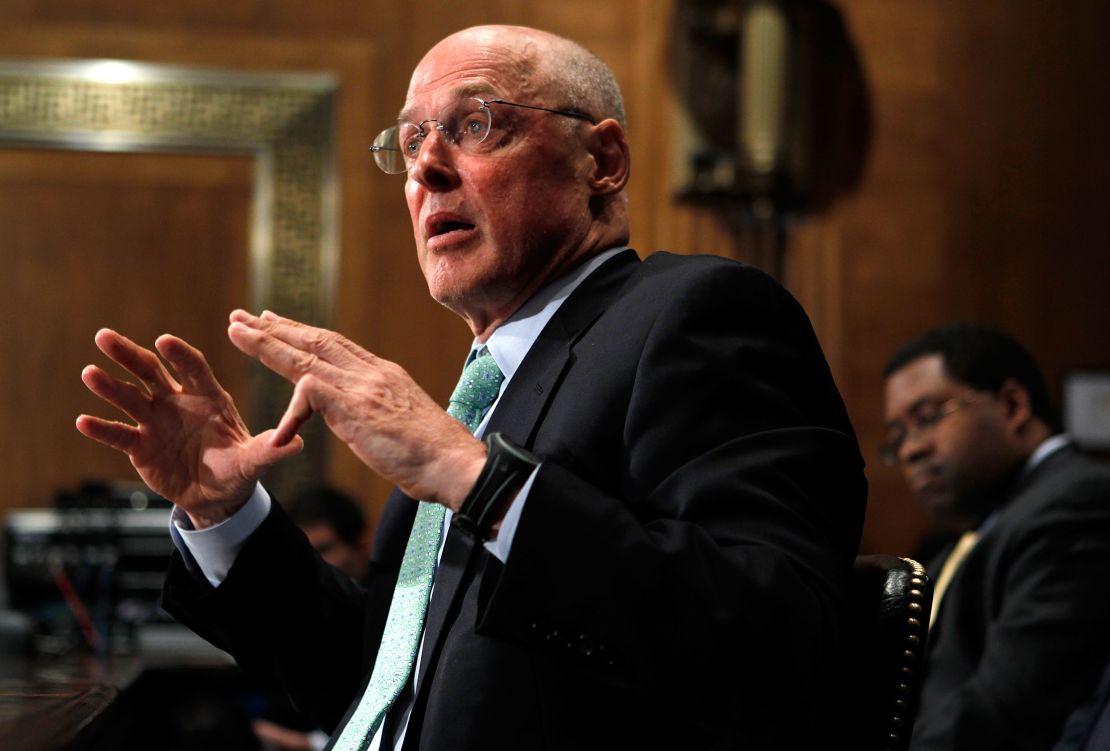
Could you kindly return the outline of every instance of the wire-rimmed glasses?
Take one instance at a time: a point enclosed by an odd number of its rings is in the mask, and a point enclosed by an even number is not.
[[[406,173],[419,155],[420,149],[428,134],[425,125],[431,123],[433,128],[440,133],[446,142],[467,153],[481,153],[484,144],[488,149],[496,144],[496,140],[488,140],[495,124],[490,105],[503,105],[541,111],[582,120],[596,124],[596,120],[590,116],[573,110],[562,110],[512,102],[501,99],[484,100],[478,97],[465,97],[435,118],[429,118],[417,124],[403,121],[382,131],[374,140],[370,150],[378,167],[388,174]]]
[[[978,401],[975,397],[955,397],[942,401],[927,401],[914,408],[907,417],[905,421],[892,423],[888,427],[885,438],[879,449],[880,456],[884,463],[892,466],[898,463],[901,448],[910,437],[920,438],[931,434],[944,419],[957,411]]]

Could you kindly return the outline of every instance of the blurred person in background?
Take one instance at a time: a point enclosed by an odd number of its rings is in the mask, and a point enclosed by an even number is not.
[[[900,468],[913,494],[942,526],[959,535],[928,567],[935,589],[920,707],[911,742],[913,751],[1048,749],[1060,735],[1065,718],[1091,690],[1110,651],[1110,479],[1110,467],[1086,456],[1060,431],[1040,369],[1026,349],[1006,333],[979,325],[957,324],[927,331],[897,351],[885,367],[885,461]]]

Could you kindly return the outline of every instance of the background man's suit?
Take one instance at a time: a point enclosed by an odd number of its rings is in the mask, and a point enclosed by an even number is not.
[[[1007,503],[995,517],[952,579],[931,634],[921,706],[911,747],[916,750],[1048,749],[1059,736],[1066,716],[1092,691],[1110,650],[1110,469],[1068,446],[1050,455],[1027,476],[1019,479]]]
[[[1097,687],[1089,699],[1069,716],[1059,741],[1051,751],[1103,751],[1110,747],[1110,664],[1104,671]]]
[[[851,562],[857,550],[866,492],[858,446],[808,321],[791,297],[759,271],[720,259],[654,255],[643,263],[629,250],[606,263],[578,288],[549,322],[501,397],[487,430],[502,432],[543,459],[505,566],[454,526],[446,542],[430,608],[416,700],[405,748],[446,749],[790,748],[827,739],[829,727],[816,727],[840,676]],[[371,584],[364,598],[323,565],[277,507],[243,548],[223,585],[214,590],[175,557],[166,591],[166,606],[176,617],[233,654],[246,669],[269,676],[289,690],[296,705],[327,730],[336,726],[364,683],[378,643],[415,505],[395,492],[379,525]]]

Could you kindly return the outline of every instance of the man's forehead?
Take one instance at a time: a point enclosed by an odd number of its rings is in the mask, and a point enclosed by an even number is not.
[[[924,400],[947,396],[952,391],[959,388],[960,384],[949,376],[945,368],[943,357],[938,354],[931,354],[914,359],[896,370],[885,380],[885,409],[888,416],[895,415],[912,409]]]
[[[501,96],[506,98],[534,96],[536,75],[535,46],[524,39],[504,34],[464,34],[450,37],[433,48],[416,67],[411,78],[404,107],[401,112],[402,117],[428,107],[441,107],[448,101],[467,96]]]
[[[446,104],[468,97],[487,99],[497,96],[509,96],[489,81],[477,80],[461,81],[456,85],[443,87],[436,90],[423,92],[423,96],[410,94],[397,119],[410,121],[438,115]]]

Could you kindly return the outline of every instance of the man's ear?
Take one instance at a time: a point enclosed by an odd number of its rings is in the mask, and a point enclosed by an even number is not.
[[[589,179],[589,184],[595,195],[604,196],[619,193],[628,182],[630,171],[630,152],[627,140],[623,129],[615,119],[609,118],[592,127],[587,145],[591,160]]]
[[[1004,418],[1015,434],[1023,430],[1033,417],[1033,412],[1028,391],[1019,381],[1013,378],[1009,378],[1002,383],[996,396],[1004,409]]]

